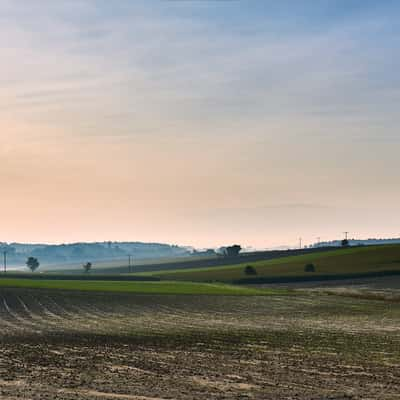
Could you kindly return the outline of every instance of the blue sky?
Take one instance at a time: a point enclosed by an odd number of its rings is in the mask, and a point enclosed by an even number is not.
[[[238,1],[115,2],[79,1],[0,1],[0,49],[4,61],[0,66],[0,159],[2,166],[0,177],[8,189],[0,205],[10,210],[4,223],[9,235],[0,240],[60,241],[77,240],[154,240],[202,245],[223,244],[234,240],[257,247],[296,243],[299,235],[311,242],[317,235],[333,239],[344,230],[352,230],[356,236],[399,236],[398,204],[400,195],[398,174],[400,77],[400,29],[398,25],[400,6],[396,1],[298,1],[294,2]],[[62,223],[54,227],[55,217]]]

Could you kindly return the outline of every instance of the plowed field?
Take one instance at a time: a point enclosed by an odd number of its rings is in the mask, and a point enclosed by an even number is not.
[[[1,288],[0,296],[0,399],[11,399],[259,399],[398,399],[400,391],[400,305],[398,301],[358,298],[317,293],[275,296],[196,296],[144,295]]]

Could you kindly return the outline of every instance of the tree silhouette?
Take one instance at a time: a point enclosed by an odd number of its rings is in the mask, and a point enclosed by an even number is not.
[[[33,272],[38,268],[39,268],[40,264],[37,258],[33,257],[29,257],[26,262],[27,267],[31,269],[32,273]]]
[[[87,273],[91,270],[92,266],[92,263],[90,262],[88,262],[84,264],[83,267],[84,271]]]
[[[235,244],[235,245],[230,246],[226,247],[225,252],[226,256],[230,257],[233,256],[238,256],[240,251],[242,249],[240,245]]]
[[[348,239],[344,239],[341,241],[341,245],[344,247],[349,246],[349,241]]]

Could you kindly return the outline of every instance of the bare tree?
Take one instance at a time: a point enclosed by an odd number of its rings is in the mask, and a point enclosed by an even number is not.
[[[88,262],[84,264],[83,267],[84,271],[87,273],[91,270],[92,266],[92,263],[90,262]]]

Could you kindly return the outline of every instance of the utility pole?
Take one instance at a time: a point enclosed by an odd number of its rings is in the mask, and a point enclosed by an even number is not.
[[[299,241],[299,247],[301,250],[302,246],[302,239],[300,236]]]
[[[3,261],[4,269],[4,273],[6,273],[7,265],[7,252],[5,249],[3,252]]]
[[[346,234],[345,235],[345,239],[347,240],[348,239],[348,235],[349,233],[350,232],[346,231],[342,233]]]

